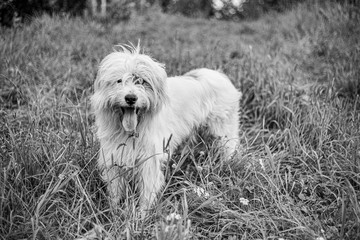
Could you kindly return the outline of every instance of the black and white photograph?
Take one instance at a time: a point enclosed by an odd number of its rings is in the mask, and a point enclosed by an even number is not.
[[[360,1],[356,0],[0,0],[0,240],[129,240],[133,239],[178,240],[202,239],[231,240],[360,240]]]

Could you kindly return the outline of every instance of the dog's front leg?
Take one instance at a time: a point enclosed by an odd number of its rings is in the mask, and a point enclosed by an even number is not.
[[[107,184],[108,194],[109,192],[110,198],[110,202],[111,206],[115,209],[117,208],[119,203],[123,196],[124,188],[123,178],[120,176],[118,167],[116,166],[112,166],[104,169],[103,170],[101,175],[103,179]]]
[[[153,156],[142,164],[141,171],[142,185],[142,189],[140,197],[140,208],[142,212],[150,208],[155,201],[159,192],[164,184],[164,176],[161,168],[163,156]]]

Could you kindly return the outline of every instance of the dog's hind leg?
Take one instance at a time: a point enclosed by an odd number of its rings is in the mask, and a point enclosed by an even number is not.
[[[235,110],[234,112],[227,116],[227,118],[223,118],[218,116],[209,117],[207,124],[209,133],[216,137],[220,138],[220,145],[224,150],[224,155],[225,159],[229,159],[234,156],[236,152],[238,152],[240,147],[239,144],[239,119],[238,114]]]

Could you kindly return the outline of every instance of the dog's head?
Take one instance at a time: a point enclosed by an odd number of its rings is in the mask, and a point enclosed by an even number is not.
[[[150,114],[158,111],[166,100],[166,81],[167,75],[164,69],[164,65],[157,62],[150,57],[140,53],[140,47],[126,46],[120,46],[121,50],[112,53],[105,57],[100,64],[94,86],[94,94],[92,98],[92,104],[96,114],[100,114],[105,111],[109,111],[120,117],[121,124],[125,131],[131,133],[136,132],[136,127],[144,114]]]

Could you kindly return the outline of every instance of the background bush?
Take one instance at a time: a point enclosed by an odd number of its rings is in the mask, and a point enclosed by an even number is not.
[[[87,0],[79,0],[75,1],[67,0],[4,0],[0,5],[0,24],[10,26],[19,21],[23,21],[30,18],[35,15],[40,15],[44,13],[52,14],[53,13],[67,13],[73,15],[82,15],[86,7]]]
[[[175,14],[182,14],[189,17],[214,18],[228,20],[233,20],[256,19],[268,12],[281,12],[290,9],[300,3],[306,2],[303,0],[245,0],[239,5],[230,0],[218,0],[222,6],[221,8],[217,7],[219,5],[210,0],[148,0],[142,1],[128,0],[108,1],[106,18],[112,19],[112,22],[126,20],[130,17],[132,11],[138,11],[142,12],[150,7],[157,4],[163,12]],[[92,13],[90,0],[79,0],[75,1],[67,0],[4,0],[0,5],[0,24],[10,26],[17,22],[29,19],[33,16],[45,13],[51,14],[56,13],[65,13],[71,15],[79,15],[83,16],[85,12]],[[351,4],[355,6],[360,6],[356,0],[338,0],[337,2],[344,4]],[[325,3],[328,1],[318,0],[317,3]],[[100,1],[98,0],[98,4],[100,5]]]

